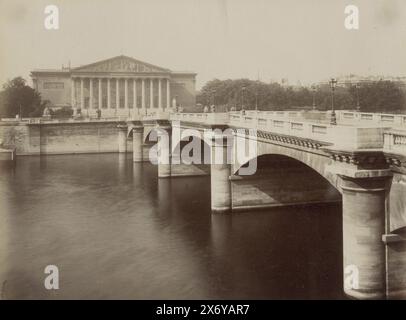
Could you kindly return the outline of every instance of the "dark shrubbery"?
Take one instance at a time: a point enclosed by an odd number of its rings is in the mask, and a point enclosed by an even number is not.
[[[311,107],[313,103],[313,91],[307,87],[284,87],[277,83],[271,83],[269,84],[258,81],[253,81],[248,79],[228,80],[220,80],[216,79],[206,83],[197,96],[197,102],[204,106],[214,104],[225,107],[229,110],[234,107],[240,110],[243,102],[246,109],[255,109],[257,104],[259,110],[273,110],[294,109]],[[376,81],[360,84],[358,91],[361,111],[368,112],[401,112],[406,110],[405,105],[405,94],[395,82],[389,81]],[[355,109],[357,105],[357,92],[354,85],[347,84],[343,86],[338,86],[335,91],[335,107],[338,109]],[[318,85],[315,95],[316,106],[318,110],[326,110],[331,108],[331,90],[328,84]]]

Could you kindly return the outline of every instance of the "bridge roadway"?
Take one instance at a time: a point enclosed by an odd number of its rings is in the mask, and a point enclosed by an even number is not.
[[[191,113],[153,114],[122,122],[119,126],[119,152],[126,152],[127,139],[133,138],[133,161],[147,161],[151,145],[149,138],[155,130],[158,138],[158,176],[162,178],[209,173],[211,177],[211,205],[213,212],[226,212],[270,207],[280,205],[292,205],[321,202],[342,201],[343,213],[343,255],[344,291],[349,296],[362,299],[389,298],[406,298],[406,115],[373,114],[344,111],[337,111],[337,125],[329,125],[330,112],[264,112],[248,111],[228,113]],[[163,137],[179,130],[184,141],[191,129],[195,129],[193,135],[207,145],[210,152],[210,159],[223,159],[222,163],[210,163],[205,170],[198,166],[192,171],[193,166],[174,162],[175,155],[181,151],[174,146],[185,146],[180,140],[173,140],[169,144]],[[255,146],[255,154],[242,162],[236,155],[237,139],[244,140],[244,149],[251,144]],[[257,171],[249,176],[240,175],[240,169],[253,161],[257,163]],[[232,134],[221,131],[210,137],[204,133],[209,129],[232,129]],[[233,155],[231,163],[225,160],[230,147]]]

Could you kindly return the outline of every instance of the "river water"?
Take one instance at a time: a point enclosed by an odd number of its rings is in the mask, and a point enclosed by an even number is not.
[[[31,157],[19,157],[15,169],[2,165],[0,171],[0,290],[2,299],[282,299],[342,298],[342,239],[341,206],[327,205],[286,208],[231,214],[210,214],[210,177],[193,177],[166,179],[157,179],[157,168],[149,163],[135,163],[119,154],[98,154]],[[46,265],[56,265],[59,270],[59,290],[47,290],[44,286]]]

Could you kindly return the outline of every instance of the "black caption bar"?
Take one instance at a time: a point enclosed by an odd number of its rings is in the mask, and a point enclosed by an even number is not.
[[[404,308],[404,302],[396,303],[396,301],[357,301],[353,300],[341,301],[317,301],[257,300],[138,300],[132,301],[128,300],[100,301],[7,301],[2,300],[0,306],[3,312],[9,307],[15,316],[23,314],[32,315],[37,313],[45,319],[49,316],[53,319],[72,318],[88,316],[93,316],[100,314],[109,319],[138,319],[142,320],[151,319],[157,320],[188,319],[279,319],[278,315],[283,315],[283,318],[293,317],[297,312],[302,317],[306,314],[313,316],[320,314],[324,317],[323,308],[333,312],[336,316],[343,317],[350,312],[354,315],[361,311],[364,316],[366,312],[375,312],[381,307],[386,308],[385,304],[390,302],[391,308],[398,305]],[[20,303],[28,305],[23,307],[16,306]],[[354,310],[348,311],[347,307]],[[326,308],[321,307],[323,303]]]

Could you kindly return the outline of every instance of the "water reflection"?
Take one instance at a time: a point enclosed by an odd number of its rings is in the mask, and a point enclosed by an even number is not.
[[[210,211],[210,177],[158,179],[155,166],[148,163],[133,163],[128,156],[113,154],[75,155],[19,158],[16,170],[0,167],[0,279],[3,284],[3,298],[56,298],[131,298],[135,299],[246,298],[341,298],[342,271],[341,209],[337,206],[322,206],[282,209],[227,215],[212,215]],[[44,269],[49,263],[59,266],[61,278],[60,291],[48,291],[43,288]]]

